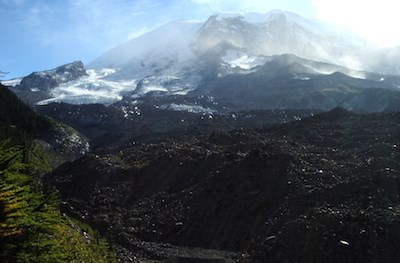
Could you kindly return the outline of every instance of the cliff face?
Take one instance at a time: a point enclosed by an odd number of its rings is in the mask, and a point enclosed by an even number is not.
[[[37,89],[41,91],[50,91],[55,87],[63,83],[74,80],[78,79],[80,77],[87,75],[86,71],[82,62],[80,61],[76,61],[71,63],[63,65],[52,70],[38,72],[34,72],[31,74],[23,78],[20,84],[17,88],[22,89]]]
[[[27,76],[23,78],[19,84],[15,85],[12,89],[20,98],[29,104],[34,105],[38,102],[46,99],[53,98],[51,93],[54,89],[56,87],[64,83],[76,80],[84,76],[87,76],[87,74],[83,64],[81,61],[76,61],[61,66],[51,70],[36,72],[34,72]]]

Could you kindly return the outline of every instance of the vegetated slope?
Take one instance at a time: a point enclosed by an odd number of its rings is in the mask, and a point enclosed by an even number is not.
[[[51,166],[53,167],[58,165],[66,160],[73,160],[79,157],[89,150],[89,144],[86,138],[70,127],[64,124],[52,120],[44,116],[39,114],[23,102],[10,90],[6,87],[0,84],[0,140],[11,139],[12,144],[29,144],[33,141],[42,145],[43,149],[52,156],[51,161]]]
[[[8,136],[18,131],[25,133],[25,137],[35,137],[39,135],[49,131],[53,128],[51,123],[49,119],[34,112],[29,106],[25,104],[11,91],[6,87],[0,84],[0,118],[1,138],[3,139]]]
[[[49,171],[46,155],[38,146],[27,146],[11,147],[7,145],[8,141],[0,141],[0,234],[0,262],[7,262],[116,262],[108,244],[100,236],[89,227],[72,220],[61,213],[58,208],[58,200],[54,193],[45,193],[39,178],[44,173]]]
[[[400,217],[398,203],[400,180],[399,175],[400,113],[356,115],[341,109],[336,109],[327,113],[271,128],[254,130],[244,129],[165,141],[157,143],[138,143],[96,155],[88,155],[74,162],[65,164],[47,177],[59,190],[62,197],[69,204],[65,209],[96,225],[99,229],[113,233],[116,241],[123,248],[120,256],[124,258],[129,250],[140,258],[163,260],[170,259],[178,260],[187,249],[181,247],[198,247],[221,250],[240,251],[234,258],[254,262],[394,262],[400,260],[400,254],[398,250]],[[218,262],[233,262],[225,254]]]
[[[48,119],[38,114],[22,102],[10,91],[0,84],[0,262],[115,262],[113,254],[109,249],[109,245],[99,235],[89,227],[61,214],[58,207],[59,201],[55,194],[44,188],[40,179],[43,174],[49,172],[51,167],[67,159],[73,159],[80,155],[83,148],[78,142],[86,142],[79,137],[76,131]]]

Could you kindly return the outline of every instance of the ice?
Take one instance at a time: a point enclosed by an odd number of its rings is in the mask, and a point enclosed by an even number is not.
[[[261,65],[263,65],[267,62],[271,61],[273,59],[269,57],[259,56],[250,56],[242,52],[232,50],[228,50],[230,51],[227,51],[225,56],[222,57],[223,61],[229,65],[233,68],[237,67],[245,70],[249,70]]]
[[[122,94],[125,92],[133,92],[136,88],[136,80],[118,81],[114,81],[103,79],[117,70],[114,69],[105,68],[97,70],[87,70],[88,76],[81,77],[77,80],[64,83],[55,88],[51,93],[53,98],[41,101],[36,104],[42,105],[54,102],[66,102],[74,104],[78,104],[101,103],[106,105],[111,104],[122,99]]]
[[[6,80],[2,80],[1,83],[6,86],[13,87],[14,87],[20,84],[22,80],[22,78],[14,78],[16,79]]]
[[[298,75],[294,75],[293,79],[297,80],[301,80],[306,81],[312,79],[309,77]]]
[[[207,107],[203,107],[198,105],[178,104],[173,103],[171,104],[167,104],[159,106],[158,108],[163,109],[178,111],[185,111],[193,113],[198,113],[211,114],[217,112]]]

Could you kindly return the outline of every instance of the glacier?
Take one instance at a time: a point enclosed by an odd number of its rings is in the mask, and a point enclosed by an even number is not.
[[[316,20],[304,18],[294,13],[281,10],[274,10],[265,14],[251,13],[215,13],[205,21],[185,20],[173,21],[143,35],[116,46],[86,65],[86,75],[73,80],[61,83],[47,92],[49,97],[36,103],[41,105],[53,102],[65,102],[75,104],[99,103],[109,105],[126,98],[134,100],[149,94],[168,95],[185,95],[200,88],[207,86],[210,79],[235,74],[250,74],[274,60],[274,56],[291,54],[304,59],[302,66],[308,69],[306,74],[293,74],[292,79],[306,81],[320,74],[327,75],[339,72],[358,79],[366,79],[369,71],[390,74],[400,74],[400,66],[395,63],[387,63],[388,57],[382,56],[385,52],[350,32],[338,27]],[[394,49],[390,52],[390,61],[400,61],[400,53]],[[17,87],[23,79],[16,79],[2,82],[6,85]],[[188,107],[177,104],[168,107],[172,109],[183,109]],[[32,87],[30,92],[38,92],[37,87]],[[399,55],[399,60],[392,59]],[[203,109],[191,109],[195,111]]]

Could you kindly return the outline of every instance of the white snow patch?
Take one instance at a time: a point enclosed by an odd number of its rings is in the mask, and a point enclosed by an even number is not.
[[[277,16],[282,15],[291,16],[295,15],[295,14],[281,10],[274,10],[265,14],[251,12],[249,13],[222,12],[218,13],[217,13],[213,16],[215,16],[217,21],[221,21],[225,19],[236,19],[234,18],[241,19],[241,20],[250,24],[266,24],[275,19],[276,19]]]
[[[122,110],[124,114],[124,118],[129,118],[129,116],[134,115],[140,116],[141,115],[141,111],[138,106],[132,107],[134,108],[131,108],[124,106],[120,109]]]
[[[344,73],[351,77],[361,79],[367,79],[365,73],[356,71],[352,71],[350,72]]]
[[[366,76],[364,72],[350,69],[348,69],[338,66],[337,67],[333,66],[321,67],[316,67],[315,65],[309,64],[302,65],[310,69],[319,74],[326,75],[330,75],[336,72],[340,72],[354,78],[362,79],[366,79]]]
[[[149,92],[156,91],[167,92],[168,90],[168,89],[162,86],[156,85],[154,86],[147,86],[143,89],[142,89],[144,94]]]
[[[158,107],[158,108],[168,110],[181,111],[185,111],[193,113],[202,113],[211,114],[217,112],[207,107],[203,107],[198,105],[178,104],[173,103],[171,104],[166,104],[159,106]]]
[[[14,78],[16,79],[6,80],[2,80],[1,83],[6,86],[13,87],[14,87],[20,84],[22,80],[22,78]]]
[[[340,244],[343,245],[348,246],[351,244],[349,242],[344,240],[340,240]]]
[[[301,80],[306,81],[312,79],[309,77],[298,75],[294,75],[293,78],[295,80]]]
[[[330,75],[337,71],[338,70],[330,69],[318,68],[310,66],[311,65],[303,65],[313,70],[317,73],[324,75]]]
[[[244,18],[244,14],[243,13],[227,12],[223,12],[219,13],[215,13],[214,16],[215,16],[217,21],[221,21],[225,19],[240,18]]]
[[[180,95],[186,95],[190,91],[194,89],[200,84],[201,78],[197,75],[193,75],[185,76],[183,73],[179,76],[170,75],[158,76],[154,76],[148,77],[142,80],[141,81],[132,97],[135,98],[139,97],[149,92],[155,92],[153,91],[164,92],[169,94]]]
[[[53,98],[41,101],[36,104],[42,105],[54,102],[67,102],[73,104],[84,104],[95,103],[110,104],[122,99],[122,93],[134,91],[136,88],[136,80],[114,81],[102,79],[105,77],[116,72],[115,69],[104,68],[97,70],[87,70],[88,75],[80,78],[76,80],[61,84],[53,90],[51,94]]]
[[[250,56],[242,52],[231,50],[230,50],[226,52],[225,56],[222,57],[223,61],[233,68],[238,68],[246,70],[249,70],[261,65],[263,65],[267,62],[271,61],[273,59],[269,57],[259,56]]]

